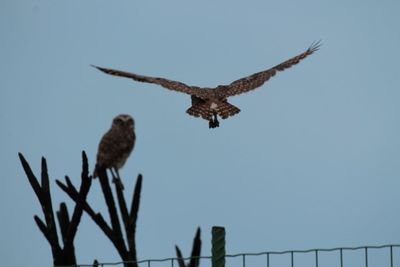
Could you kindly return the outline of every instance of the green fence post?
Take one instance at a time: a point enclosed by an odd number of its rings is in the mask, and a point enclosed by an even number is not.
[[[213,226],[212,229],[212,267],[225,267],[225,228],[223,227],[217,226]]]

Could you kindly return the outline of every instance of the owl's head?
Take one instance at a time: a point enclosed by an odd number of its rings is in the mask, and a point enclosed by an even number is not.
[[[120,127],[125,127],[134,128],[134,120],[130,115],[126,114],[121,114],[117,116],[113,119],[113,126]]]

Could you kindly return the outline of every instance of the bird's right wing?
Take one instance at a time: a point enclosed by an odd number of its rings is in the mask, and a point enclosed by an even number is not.
[[[104,73],[116,76],[130,78],[136,81],[150,83],[157,84],[163,87],[171,90],[185,93],[190,95],[194,95],[201,98],[204,97],[204,89],[198,88],[200,87],[189,86],[181,82],[158,77],[154,77],[146,76],[128,72],[112,69],[100,67],[91,65]]]

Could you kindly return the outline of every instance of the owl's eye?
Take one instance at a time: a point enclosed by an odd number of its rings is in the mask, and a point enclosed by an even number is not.
[[[122,125],[124,123],[122,119],[120,118],[115,118],[114,121],[115,124]]]

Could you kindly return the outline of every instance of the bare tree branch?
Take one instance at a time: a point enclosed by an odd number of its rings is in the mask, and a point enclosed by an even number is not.
[[[35,214],[34,219],[39,228],[49,243],[51,247],[53,258],[53,263],[55,266],[76,265],[76,260],[73,242],[82,214],[83,207],[79,205],[75,206],[74,212],[71,221],[65,203],[61,203],[59,211],[57,211],[57,218],[60,226],[62,239],[64,245],[61,249],[55,221],[50,189],[49,177],[46,159],[43,156],[41,163],[41,186],[38,181],[38,180],[30,168],[29,164],[21,153],[19,153],[20,160],[29,182],[31,185],[41,205],[45,219],[45,223]],[[83,169],[82,172],[82,183],[80,193],[77,192],[77,198],[85,201],[90,187],[91,181],[88,175],[88,167],[87,158],[85,152],[82,152]]]
[[[130,230],[129,215],[125,199],[123,192],[122,187],[115,183],[115,190],[117,194],[117,197],[121,215],[122,219],[124,224],[126,237],[128,240],[128,247],[129,245],[129,236]]]
[[[175,248],[177,256],[178,263],[180,267],[186,267],[182,254],[178,246],[175,246]]]
[[[60,228],[61,236],[63,243],[63,249],[59,243],[59,237],[57,231],[52,203],[48,171],[46,159],[42,157],[41,166],[41,183],[40,185],[30,166],[21,153],[19,153],[20,160],[29,182],[35,193],[40,203],[44,216],[44,220],[40,219],[36,214],[34,217],[36,223],[50,245],[52,250],[54,266],[65,266],[76,265],[74,246],[73,242],[84,210],[104,233],[112,243],[118,252],[126,267],[138,267],[136,250],[135,237],[142,185],[142,175],[139,174],[134,189],[130,210],[128,210],[124,192],[120,186],[116,184],[115,189],[120,213],[123,221],[126,240],[124,238],[118,213],[108,177],[105,169],[96,166],[97,171],[104,198],[108,209],[111,225],[107,223],[101,213],[96,213],[87,201],[87,196],[91,187],[92,182],[92,178],[89,174],[88,160],[84,150],[82,153],[82,163],[81,182],[79,192],[67,175],[64,183],[56,179],[56,183],[75,203],[74,210],[70,218],[67,207],[65,203],[61,203],[59,209],[56,213]],[[193,247],[192,255],[196,255],[201,252]],[[92,264],[96,267],[97,260]]]
[[[120,224],[114,200],[108,178],[106,173],[106,169],[102,168],[96,167],[99,178],[100,183],[107,206],[112,227],[114,239],[117,241],[116,245],[119,252],[122,258],[127,258],[127,250],[123,238]]]
[[[126,266],[138,267],[137,262],[135,239],[135,235],[137,215],[139,206],[142,177],[140,174],[135,187],[132,203],[132,208],[130,214],[128,211],[124,195],[122,188],[118,185],[115,187],[119,209],[123,221],[125,233],[128,245],[125,243],[122,232],[121,225],[114,199],[107,174],[106,169],[96,166],[96,171],[98,175],[104,198],[108,209],[111,225],[108,224],[100,213],[96,213],[86,200],[81,198],[81,194],[85,193],[87,188],[83,178],[88,175],[82,175],[82,181],[81,188],[79,193],[68,177],[65,177],[65,184],[58,180],[56,182],[59,187],[76,203],[76,207],[81,207],[91,218],[98,226],[113,244],[123,261],[128,262]],[[71,221],[74,221],[74,215]]]
[[[64,243],[66,247],[71,247],[77,232],[78,226],[80,222],[82,216],[83,210],[83,205],[78,204],[85,201],[91,186],[92,179],[89,175],[89,171],[88,160],[86,155],[84,151],[82,153],[82,162],[81,183],[80,190],[78,196],[80,199],[79,203],[76,203],[71,220],[69,224],[67,233],[65,237],[65,243]]]
[[[200,227],[198,227],[195,237],[193,241],[192,251],[191,256],[189,267],[198,267],[200,263],[201,248],[201,237],[200,239],[201,232]]]
[[[199,226],[194,237],[191,255],[189,263],[186,265],[184,261],[184,259],[180,250],[178,246],[175,246],[179,266],[182,267],[198,267],[200,263],[201,249],[201,237],[200,239],[201,231]]]
[[[112,230],[107,224],[101,214],[96,213],[89,205],[86,200],[83,201],[79,196],[79,194],[74,186],[70,182],[68,177],[66,177],[66,183],[70,185],[69,187],[61,182],[62,181],[56,180],[56,184],[78,205],[76,206],[82,206],[85,211],[99,227],[110,240],[113,240],[113,235]]]
[[[59,222],[62,238],[64,244],[65,246],[67,233],[68,232],[68,228],[69,224],[70,224],[68,211],[65,203],[63,201],[60,205],[59,211],[57,211],[57,218]]]
[[[35,214],[34,219],[38,227],[42,233],[48,241],[51,245],[52,244],[51,240],[51,236],[50,235],[47,227],[45,223],[36,215]]]

